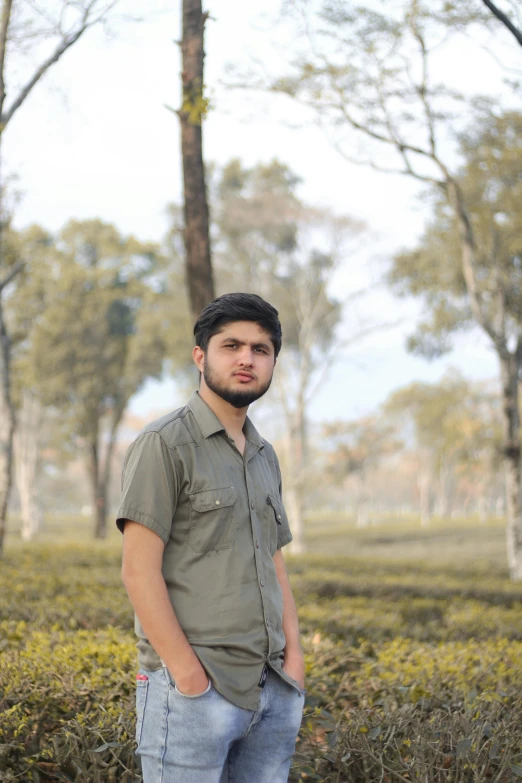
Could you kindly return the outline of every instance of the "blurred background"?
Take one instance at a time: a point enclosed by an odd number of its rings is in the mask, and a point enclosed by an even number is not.
[[[522,9],[518,0],[369,0],[267,0],[262,4],[225,0],[207,3],[119,0],[2,0],[0,26],[0,551],[4,550],[0,684],[16,679],[0,700],[0,780],[138,781],[127,722],[132,682],[112,679],[114,712],[87,720],[100,666],[111,679],[111,656],[120,656],[125,678],[133,666],[131,619],[118,572],[120,537],[114,526],[125,449],[148,422],[184,404],[198,383],[191,360],[193,322],[204,303],[228,290],[258,292],[280,310],[284,341],[271,390],[248,413],[281,458],[285,502],[295,537],[287,557],[300,610],[310,679],[310,715],[294,780],[505,781],[521,778],[520,703],[522,540],[520,387],[522,344]],[[82,670],[85,700],[71,705],[61,689],[52,708],[15,668],[19,656],[51,683],[54,649],[73,682]],[[42,752],[51,735],[54,751]]]

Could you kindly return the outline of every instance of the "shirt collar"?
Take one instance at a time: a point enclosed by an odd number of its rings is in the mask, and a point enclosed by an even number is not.
[[[202,434],[205,439],[216,433],[221,431],[225,431],[225,428],[218,418],[205,401],[200,397],[199,393],[195,391],[188,402],[188,406],[195,417]]]
[[[197,390],[195,391],[188,402],[188,406],[195,417],[202,434],[205,439],[218,432],[225,432],[225,427],[205,401],[200,396]],[[251,421],[247,415],[243,430],[246,438],[259,449],[264,448],[264,442]]]

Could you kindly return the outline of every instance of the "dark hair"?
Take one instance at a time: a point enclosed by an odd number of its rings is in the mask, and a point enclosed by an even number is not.
[[[276,309],[258,295],[238,292],[225,294],[215,299],[206,306],[200,314],[194,326],[194,333],[196,344],[206,353],[211,336],[219,333],[225,324],[237,321],[251,321],[256,323],[269,334],[274,347],[275,358],[279,354],[282,342],[282,330]]]

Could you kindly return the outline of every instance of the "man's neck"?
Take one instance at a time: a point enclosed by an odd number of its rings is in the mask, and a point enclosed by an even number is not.
[[[223,425],[228,433],[235,439],[242,435],[244,425],[248,409],[248,406],[241,408],[236,408],[224,400],[207,386],[202,382],[198,391],[199,395],[207,404]]]

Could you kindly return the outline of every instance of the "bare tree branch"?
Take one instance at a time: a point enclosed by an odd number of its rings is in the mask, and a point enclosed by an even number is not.
[[[26,262],[20,261],[11,268],[4,279],[0,283],[0,295],[5,288],[14,278],[19,272],[21,272],[25,265]]]
[[[93,12],[97,4],[97,0],[92,0],[86,5],[77,29],[65,35],[54,51],[36,70],[32,76],[21,90],[9,108],[1,118],[1,131],[5,128],[15,113],[20,107],[35,86],[51,66],[57,62],[62,56],[83,34],[87,29],[100,22],[110,11],[117,4],[118,0],[114,0],[106,6],[103,9],[98,15],[94,16]]]
[[[410,24],[413,36],[418,43],[421,52],[422,70],[422,80],[420,85],[415,86],[416,91],[420,98],[424,109],[429,134],[430,146],[432,154],[435,158],[436,154],[435,125],[430,105],[427,98],[428,92],[428,66],[427,49],[424,38],[418,26],[416,15],[412,13]]]
[[[514,36],[520,45],[522,46],[522,31],[516,27],[502,10],[497,7],[491,0],[481,0],[484,4],[493,14]]]

